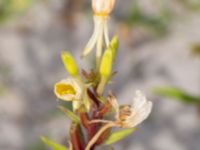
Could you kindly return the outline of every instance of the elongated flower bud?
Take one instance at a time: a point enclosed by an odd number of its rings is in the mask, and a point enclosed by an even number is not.
[[[113,61],[112,51],[111,48],[109,48],[104,52],[100,66],[100,70],[99,70],[101,77],[101,79],[97,89],[97,92],[100,96],[103,93],[104,89],[105,86],[112,73],[112,69]]]
[[[100,75],[105,78],[109,78],[112,72],[113,57],[112,50],[109,48],[104,52],[100,66]]]
[[[73,76],[77,76],[78,74],[78,67],[75,61],[75,60],[72,55],[68,52],[62,52],[61,57],[65,67],[69,74]]]
[[[111,49],[112,49],[113,61],[115,60],[118,50],[119,46],[119,40],[118,36],[114,36],[110,43]]]

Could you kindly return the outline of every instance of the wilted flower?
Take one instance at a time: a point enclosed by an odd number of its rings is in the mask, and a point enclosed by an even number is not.
[[[68,78],[66,79],[59,81],[61,82],[56,83],[54,87],[54,91],[57,97],[62,100],[67,101],[80,100],[82,96],[83,91],[83,87],[79,80],[78,79],[72,78]]]
[[[119,105],[115,97],[111,94],[110,95],[109,101],[110,101],[112,105],[115,110],[116,114],[115,116],[116,120],[115,121],[101,120],[94,120],[90,122],[93,123],[98,123],[96,122],[108,123],[100,129],[95,136],[91,139],[86,148],[86,150],[89,150],[103,132],[107,130],[108,128],[115,127],[129,128],[133,128],[139,124],[146,119],[149,115],[152,109],[152,102],[148,101],[144,95],[139,91],[136,91],[136,95],[133,99],[133,102],[131,106],[130,105],[120,106]]]
[[[99,60],[102,54],[102,50],[104,42],[103,41],[104,38],[105,40],[106,47],[108,47],[110,42],[108,34],[108,27],[107,23],[108,17],[113,8],[114,4],[115,4],[115,0],[93,0],[92,3],[92,5],[94,13],[94,30],[92,35],[89,41],[84,50],[82,55],[83,57],[89,54],[97,43],[97,50],[96,54],[97,60]]]
[[[146,119],[149,115],[152,109],[152,102],[147,100],[145,96],[143,95],[141,91],[136,91],[136,94],[134,98],[131,106],[129,105],[122,106],[120,107],[118,103],[114,97],[111,98],[111,103],[113,106],[116,112],[116,117],[115,115],[117,122],[118,126],[125,128],[132,128],[136,126]]]

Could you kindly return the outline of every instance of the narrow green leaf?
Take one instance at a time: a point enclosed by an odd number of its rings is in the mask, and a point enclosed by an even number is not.
[[[59,106],[62,106],[66,108],[71,111],[73,111],[73,105],[71,101],[58,101]]]
[[[126,129],[124,130],[118,131],[111,133],[111,134],[105,142],[104,144],[107,145],[109,145],[117,142],[127,137],[131,134],[137,129],[135,128],[128,128],[130,129]]]
[[[78,116],[74,113],[68,109],[62,106],[57,107],[66,114],[72,121],[76,123],[80,123],[80,120]]]
[[[188,94],[184,91],[180,89],[171,87],[164,87],[160,88],[157,88],[156,87],[155,92],[162,96],[164,96],[175,99],[181,101],[185,103],[194,104],[198,104],[199,106],[200,102],[200,98],[198,97],[193,96]]]
[[[46,137],[42,137],[44,136],[40,137],[43,142],[47,145],[53,149],[51,150],[70,150],[68,148],[55,142],[51,140]]]

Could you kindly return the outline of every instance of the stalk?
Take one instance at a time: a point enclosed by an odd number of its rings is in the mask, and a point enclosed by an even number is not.
[[[89,142],[85,149],[86,150],[91,150],[91,148],[97,141],[100,136],[108,129],[115,126],[115,123],[111,122],[112,123],[109,123],[102,127],[97,133]]]

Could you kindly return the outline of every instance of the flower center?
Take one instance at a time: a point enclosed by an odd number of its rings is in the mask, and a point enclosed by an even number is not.
[[[73,94],[74,96],[76,93],[76,92],[74,88],[75,87],[71,87],[73,86],[69,84],[61,84],[57,85],[57,86],[56,90],[58,94],[59,93],[61,95]]]
[[[128,116],[129,117],[131,115],[132,111],[131,110],[131,106],[127,105],[123,105],[125,106],[121,106],[120,109],[119,115],[119,119],[122,121],[126,120]]]

